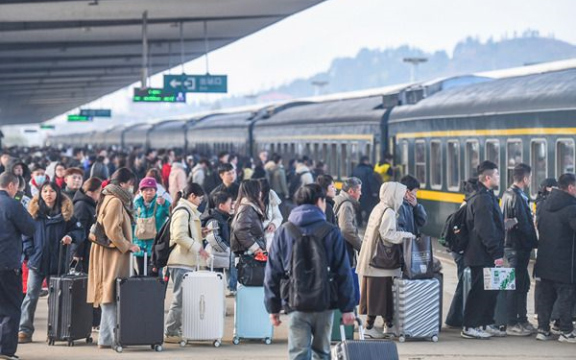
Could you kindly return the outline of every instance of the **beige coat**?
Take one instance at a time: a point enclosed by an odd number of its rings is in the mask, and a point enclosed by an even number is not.
[[[177,207],[173,211],[170,229],[170,246],[176,244],[170,255],[168,262],[168,266],[175,266],[196,267],[198,258],[200,260],[200,265],[204,267],[205,263],[199,256],[199,251],[203,248],[200,216],[201,214],[198,210],[196,205],[182,198],[179,202]],[[188,209],[191,214],[191,216],[185,210],[177,210],[184,207]]]
[[[184,189],[187,185],[186,180],[186,173],[182,164],[174,162],[171,167],[171,171],[169,177],[169,192],[172,198],[172,199],[176,199],[176,195],[179,191]]]
[[[370,262],[376,250],[377,241],[383,241],[385,245],[400,244],[407,238],[415,238],[412,233],[400,231],[396,230],[397,217],[396,213],[402,204],[404,196],[406,192],[406,186],[396,182],[385,182],[380,189],[380,203],[373,210],[370,215],[358,261],[356,271],[360,276],[381,277],[391,277],[400,276],[400,269],[390,270],[374,268],[370,266]]]
[[[115,248],[107,248],[94,244],[91,246],[90,255],[87,302],[93,303],[95,308],[101,304],[107,304],[115,302],[115,283],[117,278],[127,278],[129,275],[129,270],[130,256],[129,249],[132,243],[132,229],[130,217],[122,204],[121,200],[114,196],[108,195],[104,199],[97,217],[97,221],[103,225],[106,235],[111,241]]]

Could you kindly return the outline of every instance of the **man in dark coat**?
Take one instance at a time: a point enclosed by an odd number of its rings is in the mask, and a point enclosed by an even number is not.
[[[535,276],[540,278],[538,297],[536,300],[538,304],[538,331],[537,340],[548,340],[552,338],[550,331],[550,320],[553,307],[555,307],[559,317],[559,326],[562,333],[559,338],[560,342],[576,343],[576,333],[573,326],[571,317],[576,295],[576,181],[575,174],[563,174],[558,180],[559,189],[553,189],[547,200],[543,203],[538,224],[538,229],[540,236],[538,248],[538,256],[535,268]]]
[[[464,312],[462,337],[469,339],[488,339],[493,336],[505,336],[505,332],[491,326],[494,322],[494,314],[498,293],[498,291],[484,290],[483,268],[503,266],[504,244],[505,231],[503,217],[497,198],[492,191],[499,186],[500,178],[497,165],[490,161],[484,161],[478,167],[479,184],[477,194],[470,199],[467,206],[466,225],[470,235],[468,246],[464,253],[464,264],[471,269],[471,289],[468,295]]]
[[[12,358],[16,353],[18,341],[18,328],[21,315],[22,291],[22,275],[21,271],[22,245],[22,235],[33,236],[35,229],[35,224],[33,219],[19,202],[13,199],[18,189],[18,178],[9,172],[5,172],[0,177],[0,298],[0,342],[0,357]]]
[[[408,188],[402,205],[398,211],[397,230],[409,232],[415,235],[420,235],[419,229],[425,225],[427,221],[427,214],[423,206],[417,202],[417,193],[420,187],[419,181],[411,175],[407,175],[402,178],[400,182]]]
[[[219,192],[225,192],[229,194],[232,198],[232,202],[234,203],[238,196],[239,186],[237,182],[237,174],[232,164],[227,163],[219,166],[217,170],[221,183],[215,188],[214,188],[210,194],[209,203],[210,210],[216,206],[213,202],[213,195]]]
[[[362,194],[359,200],[361,211],[358,215],[358,226],[362,226],[363,222],[363,219],[368,217],[374,207],[379,201],[379,192],[381,183],[379,180],[379,176],[374,170],[369,161],[369,156],[362,156],[358,165],[354,169],[351,176],[360,179],[363,185]]]
[[[502,210],[506,223],[510,224],[507,228],[505,240],[505,255],[510,266],[515,269],[516,279],[516,289],[512,291],[506,291],[506,298],[508,318],[507,323],[507,334],[515,336],[529,336],[537,331],[528,321],[527,314],[527,298],[530,287],[530,278],[528,270],[528,266],[532,249],[537,247],[538,242],[532,214],[529,204],[529,199],[523,190],[531,183],[531,167],[525,164],[519,164],[514,167],[512,175],[514,183],[504,194],[502,198]]]

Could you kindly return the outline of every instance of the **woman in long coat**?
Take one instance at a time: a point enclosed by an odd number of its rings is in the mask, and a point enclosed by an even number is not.
[[[117,278],[125,278],[129,277],[130,252],[140,252],[139,246],[132,244],[133,200],[133,189],[135,181],[135,175],[128,168],[120,168],[112,175],[110,184],[102,191],[102,197],[99,202],[97,213],[97,222],[102,225],[106,236],[112,244],[112,248],[105,247],[95,244],[90,249],[90,262],[88,276],[88,289],[87,302],[92,303],[94,307],[101,306],[102,312],[99,337],[98,342],[99,348],[111,348],[114,343],[114,329],[116,321],[115,283]]]

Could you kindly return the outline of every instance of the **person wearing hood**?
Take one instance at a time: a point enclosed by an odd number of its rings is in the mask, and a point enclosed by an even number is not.
[[[50,179],[46,172],[44,168],[40,166],[36,166],[32,172],[31,179],[29,183],[30,189],[30,193],[26,193],[29,197],[33,197],[37,196],[42,185],[50,181]]]
[[[140,181],[139,190],[141,196],[134,201],[135,215],[136,224],[134,231],[133,242],[140,247],[141,251],[135,254],[137,262],[138,274],[144,276],[144,266],[149,266],[144,261],[144,252],[147,253],[148,262],[151,263],[152,253],[152,246],[156,235],[160,230],[168,218],[170,213],[170,203],[165,198],[158,196],[157,189],[158,184],[153,177],[145,177]],[[146,227],[148,221],[153,221],[153,229]],[[149,273],[148,276],[155,276],[158,274]]]
[[[417,193],[420,187],[419,181],[411,175],[406,175],[399,181],[408,188],[402,205],[398,212],[398,230],[410,232],[417,236],[420,234],[419,229],[425,225],[427,221],[427,214],[423,206],[417,202]]]
[[[258,180],[244,180],[241,184],[239,189],[238,196],[235,206],[235,215],[231,225],[231,251],[238,255],[246,253],[251,254],[257,254],[266,251],[266,247],[265,232],[263,227],[264,213],[265,207],[260,198],[261,192],[261,187]]]
[[[186,181],[186,173],[184,165],[181,162],[181,158],[177,158],[172,164],[168,182],[168,188],[170,195],[172,199],[176,199],[177,193],[185,188],[187,184]]]
[[[278,196],[282,199],[286,199],[289,195],[289,192],[286,180],[286,173],[282,163],[282,158],[280,154],[274,153],[271,160],[266,163],[265,168],[270,184],[271,189],[275,191]]]
[[[35,220],[35,235],[23,238],[23,252],[28,262],[29,271],[26,296],[22,304],[22,314],[18,337],[19,343],[31,343],[34,330],[34,317],[43,281],[51,276],[63,273],[65,266],[65,259],[59,264],[59,255],[61,246],[84,241],[84,233],[80,222],[74,217],[72,200],[62,194],[57,184],[53,183],[44,183],[39,190],[39,195],[35,196],[30,203],[28,211]]]
[[[204,187],[204,183],[207,176],[208,169],[210,168],[210,162],[206,159],[201,159],[192,169],[190,175],[189,181],[199,184],[200,186]]]
[[[308,184],[298,190],[295,196],[296,207],[291,213],[287,223],[279,229],[270,249],[269,260],[266,266],[264,286],[265,294],[265,305],[273,325],[278,327],[281,323],[280,313],[283,308],[289,318],[288,352],[290,360],[317,359],[330,359],[330,340],[334,309],[339,309],[342,313],[342,319],[345,325],[353,324],[355,317],[352,279],[344,239],[336,227],[326,222],[324,211],[326,207],[325,194],[321,187],[317,184]],[[292,265],[292,252],[296,239],[287,224],[293,224],[303,234],[307,235],[318,234],[318,241],[323,234],[322,241],[326,262],[336,284],[334,296],[330,297],[330,305],[315,311],[301,311],[291,308],[291,304],[289,291],[284,291],[283,283]]]
[[[576,343],[576,333],[572,321],[572,312],[576,295],[576,242],[575,238],[576,226],[576,176],[572,174],[562,174],[558,180],[558,189],[553,189],[548,198],[543,205],[538,223],[538,229],[540,236],[538,247],[538,255],[535,266],[535,275],[540,281],[537,301],[538,305],[538,340],[550,340],[553,336],[550,331],[550,322],[553,307],[558,316],[558,323],[561,333],[558,339],[561,342]]]
[[[62,190],[63,194],[69,197],[69,199],[73,200],[76,193],[82,186],[84,178],[84,172],[79,168],[70,168],[66,169],[64,178],[65,182],[65,186]]]
[[[499,291],[484,290],[484,280],[483,269],[503,266],[505,230],[504,225],[504,218],[500,208],[498,199],[493,192],[500,184],[500,177],[497,165],[490,161],[484,161],[478,165],[477,171],[479,179],[477,192],[468,200],[466,210],[466,224],[469,234],[469,242],[464,253],[464,265],[470,268],[471,276],[471,288],[467,296],[466,305],[464,309],[463,326],[461,337],[468,339],[488,339],[492,337],[504,337],[507,333],[494,326],[494,317]]]
[[[381,185],[379,194],[380,201],[371,212],[368,222],[359,256],[356,271],[361,278],[361,289],[359,313],[368,315],[365,335],[372,338],[383,338],[385,334],[375,328],[374,324],[377,316],[381,316],[384,320],[386,333],[393,333],[393,298],[392,293],[393,277],[401,277],[401,268],[387,269],[372,266],[372,260],[376,254],[379,242],[388,247],[402,244],[405,239],[412,239],[416,237],[411,233],[397,230],[397,213],[403,203],[407,188],[402,184],[395,182],[388,182]]]
[[[296,162],[295,172],[297,177],[301,178],[300,179],[300,185],[302,186],[314,183],[314,179],[311,171],[307,163],[310,160],[306,157],[303,157],[302,159]]]

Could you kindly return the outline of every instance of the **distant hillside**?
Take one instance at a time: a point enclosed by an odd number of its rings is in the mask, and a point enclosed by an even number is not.
[[[522,36],[498,41],[489,40],[485,42],[469,37],[457,44],[451,57],[444,51],[429,53],[407,45],[396,48],[382,49],[361,49],[354,58],[335,58],[328,70],[305,79],[297,79],[287,84],[260,93],[260,101],[265,101],[267,94],[272,93],[278,96],[298,98],[315,95],[315,90],[312,81],[329,81],[322,90],[323,94],[351,91],[402,83],[410,81],[410,66],[402,61],[407,57],[426,57],[429,61],[419,66],[417,75],[419,80],[429,80],[433,78],[522,66],[530,64],[576,58],[576,46],[557,39],[540,37],[536,31],[526,31]],[[207,109],[244,105],[251,101],[243,97],[233,97],[214,104],[205,104]]]

